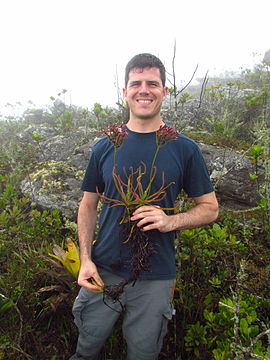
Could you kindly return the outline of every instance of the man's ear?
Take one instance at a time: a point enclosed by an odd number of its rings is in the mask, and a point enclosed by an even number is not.
[[[127,90],[126,88],[123,88],[123,94],[124,98],[126,98]]]
[[[166,85],[163,89],[163,99],[165,99],[168,93],[168,88]]]

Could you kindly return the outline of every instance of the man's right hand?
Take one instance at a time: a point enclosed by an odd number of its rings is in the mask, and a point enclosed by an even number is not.
[[[96,266],[89,258],[88,260],[84,259],[81,263],[81,265],[78,278],[78,284],[83,287],[89,291],[96,292],[102,292],[103,290],[104,284],[98,273]]]

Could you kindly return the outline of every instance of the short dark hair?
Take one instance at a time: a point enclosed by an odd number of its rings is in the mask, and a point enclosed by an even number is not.
[[[143,53],[135,56],[130,60],[126,66],[125,73],[125,86],[126,88],[129,78],[129,74],[132,69],[137,68],[141,69],[148,68],[158,68],[160,71],[161,80],[164,87],[165,86],[166,78],[166,71],[164,66],[160,59],[153,55],[148,53]]]

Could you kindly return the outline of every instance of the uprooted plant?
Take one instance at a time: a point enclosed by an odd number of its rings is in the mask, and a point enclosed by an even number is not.
[[[132,272],[130,278],[114,286],[105,285],[103,290],[105,295],[109,296],[114,301],[118,301],[125,285],[132,282],[136,281],[141,273],[146,271],[150,271],[150,258],[155,252],[155,245],[150,233],[142,232],[137,225],[138,221],[131,221],[130,218],[132,213],[138,208],[145,205],[150,205],[155,206],[163,210],[174,210],[171,208],[162,208],[157,204],[166,197],[166,189],[174,183],[172,182],[165,184],[164,173],[158,191],[152,192],[152,186],[157,172],[157,168],[155,164],[158,153],[161,147],[165,145],[170,141],[176,139],[177,132],[171,127],[161,127],[156,133],[156,148],[151,165],[149,179],[146,186],[143,186],[142,179],[146,176],[147,170],[146,165],[141,161],[141,166],[136,169],[129,167],[129,173],[123,168],[125,179],[121,178],[117,173],[116,169],[117,161],[117,151],[122,145],[128,133],[124,124],[119,125],[113,124],[103,131],[103,135],[106,135],[114,147],[114,161],[112,174],[115,186],[120,196],[120,199],[114,199],[98,192],[102,200],[107,203],[110,208],[118,206],[122,206],[124,209],[120,222],[122,229],[123,243],[129,243],[132,255],[131,262]]]

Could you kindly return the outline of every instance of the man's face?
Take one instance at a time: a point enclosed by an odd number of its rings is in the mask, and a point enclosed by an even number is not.
[[[129,106],[131,115],[132,115],[140,119],[151,119],[159,114],[162,103],[166,96],[168,91],[167,87],[163,86],[160,76],[160,69],[153,67],[149,68],[143,68],[145,69],[136,68],[132,69],[129,74],[129,79],[127,85],[127,87],[123,89],[124,96]]]

